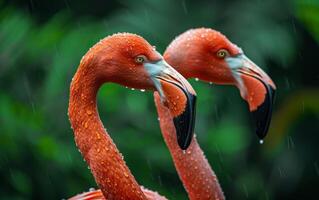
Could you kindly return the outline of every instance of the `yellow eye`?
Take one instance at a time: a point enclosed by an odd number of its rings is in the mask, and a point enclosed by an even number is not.
[[[143,63],[146,59],[147,58],[143,55],[140,55],[135,57],[135,62],[138,63]]]
[[[224,58],[229,55],[229,52],[225,49],[221,49],[217,52],[216,56],[217,54],[217,57],[222,58]]]

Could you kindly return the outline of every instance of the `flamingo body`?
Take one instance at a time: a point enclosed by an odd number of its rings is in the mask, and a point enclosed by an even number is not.
[[[100,189],[92,191],[81,193],[83,194],[79,194],[73,197],[69,198],[69,200],[105,200],[105,198],[103,195],[103,194]],[[142,190],[146,198],[150,200],[167,200],[166,198],[160,195],[156,192],[154,192],[143,187],[141,187]]]

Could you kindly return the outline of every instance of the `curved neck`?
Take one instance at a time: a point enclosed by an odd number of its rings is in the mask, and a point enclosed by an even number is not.
[[[75,140],[76,144],[85,160],[89,166],[97,184],[101,189],[106,199],[128,199],[137,200],[146,199],[140,187],[134,178],[112,140],[106,131],[100,119],[97,109],[96,98],[97,92],[102,82],[97,81],[95,74],[91,71],[92,67],[88,69],[81,64],[72,80],[70,91],[70,97],[68,113],[72,127],[74,131]]]
[[[216,176],[197,142],[196,137],[194,137],[191,144],[188,149],[184,152],[180,149],[178,145],[173,122],[172,118],[169,111],[166,107],[162,105],[159,95],[156,93],[154,93],[154,97],[157,110],[160,120],[160,127],[165,141],[168,147],[173,158],[174,164],[186,190],[190,199],[193,200],[206,200],[210,199],[221,200],[225,199],[223,192],[220,186]]]

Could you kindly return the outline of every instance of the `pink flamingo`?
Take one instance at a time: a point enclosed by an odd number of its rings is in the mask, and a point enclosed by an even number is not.
[[[71,124],[74,131],[75,141],[82,155],[89,166],[97,184],[101,190],[105,199],[127,199],[131,200],[160,199],[166,199],[155,192],[141,188],[134,178],[112,140],[104,128],[98,114],[96,102],[96,97],[99,87],[106,82],[114,82],[129,87],[151,90],[156,90],[160,93],[162,101],[170,108],[170,112],[173,116],[180,146],[184,148],[189,145],[194,126],[195,92],[185,79],[165,62],[160,54],[146,41],[142,37],[132,34],[124,33],[113,35],[102,40],[91,48],[82,59],[77,71],[72,80],[70,91],[69,111],[68,111]],[[95,199],[99,196],[96,194],[90,194],[88,195],[78,196],[72,199]]]

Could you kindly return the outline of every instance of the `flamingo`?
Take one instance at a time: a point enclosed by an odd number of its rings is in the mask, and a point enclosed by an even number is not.
[[[270,122],[276,86],[266,73],[244,55],[242,50],[236,45],[232,43],[221,33],[215,30],[208,28],[199,28],[189,30],[176,37],[174,41],[169,45],[164,54],[164,59],[186,78],[197,78],[203,81],[226,85],[235,85],[240,91],[242,97],[248,104],[256,123],[256,134],[262,140],[266,136]],[[155,92],[154,97],[159,117],[162,134],[173,158],[174,164],[186,190],[190,200],[221,199],[225,199],[223,192],[216,176],[199,145],[194,134],[193,138],[186,152],[181,150],[176,140],[175,128],[172,122],[172,117],[168,109],[162,104],[159,93]],[[91,192],[85,193],[85,195],[93,194],[98,195],[102,193],[99,190]]]
[[[144,39],[138,35],[126,33],[119,33],[105,38],[93,46],[82,59],[78,68],[72,80],[70,88],[70,96],[68,113],[74,134],[76,145],[89,166],[97,184],[101,190],[100,194],[94,193],[81,195],[72,199],[96,199],[102,197],[102,193],[105,199],[154,200],[163,200],[165,197],[139,186],[124,161],[123,158],[105,129],[101,121],[97,110],[96,97],[99,87],[106,82],[114,82],[129,87],[158,91],[161,100],[166,106],[170,108],[170,113],[173,117],[174,124],[180,148],[184,149],[188,147],[191,141],[194,127],[195,107],[196,94],[190,85],[178,72],[168,65],[159,53]]]
[[[245,56],[241,48],[231,42],[221,33],[215,30],[208,28],[198,28],[189,30],[176,37],[167,48],[164,54],[164,59],[187,79],[196,78],[206,82],[225,85],[233,85],[237,86],[243,99],[247,101],[250,110],[256,123],[256,133],[261,141],[266,136],[269,126],[271,118],[272,108],[276,86],[266,73]],[[172,118],[168,110],[164,107],[160,101],[159,95],[155,92],[154,97],[160,121],[160,125],[163,137],[172,155],[175,167],[184,186],[191,200],[225,199],[224,195],[217,178],[206,158],[197,141],[195,135],[188,149],[186,154],[183,154],[176,143],[175,131],[172,122]]]

